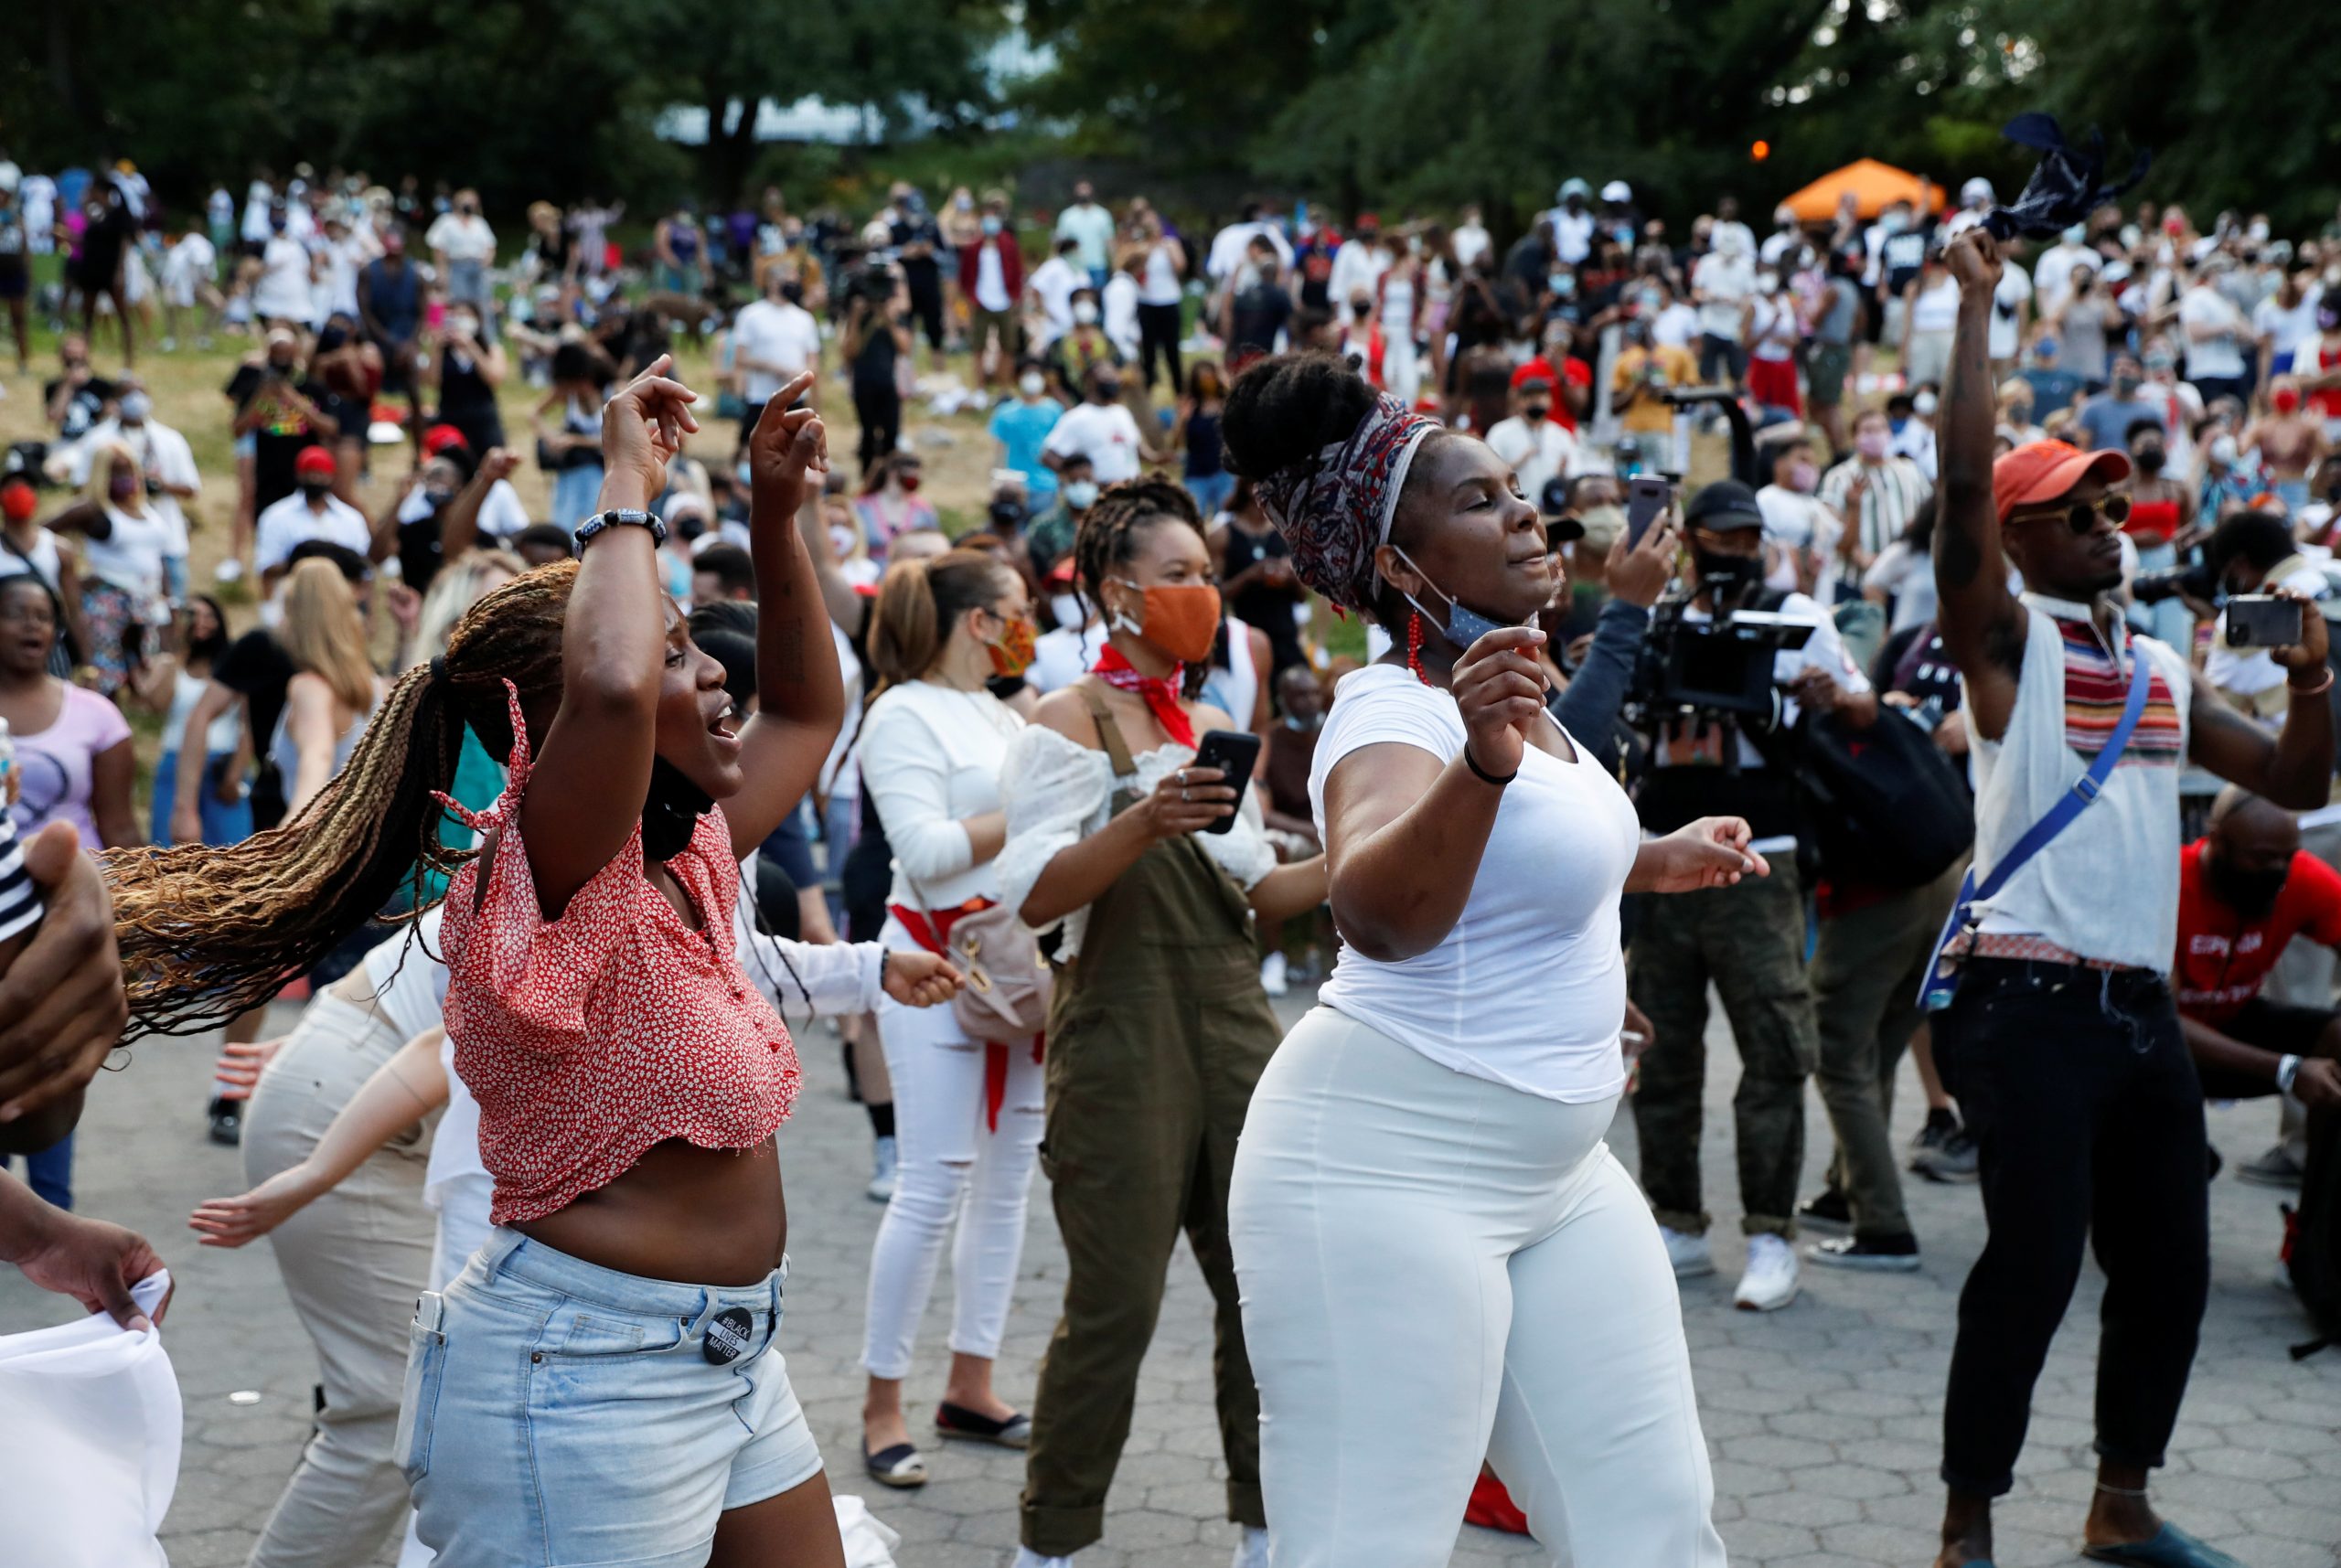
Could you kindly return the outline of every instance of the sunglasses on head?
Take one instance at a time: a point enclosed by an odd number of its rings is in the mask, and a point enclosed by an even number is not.
[[[2010,516],[2010,522],[2061,518],[2075,536],[2085,536],[2093,530],[2096,518],[2100,514],[2118,527],[2127,520],[2131,512],[2131,497],[2122,494],[2108,494],[2092,502],[2078,500],[2047,510],[2020,511]]]

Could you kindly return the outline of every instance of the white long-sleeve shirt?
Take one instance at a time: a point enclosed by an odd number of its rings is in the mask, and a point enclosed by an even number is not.
[[[1001,806],[1000,771],[1010,741],[1023,728],[1023,720],[985,690],[966,691],[920,679],[887,689],[871,705],[863,722],[860,749],[864,790],[876,807],[895,860],[891,901],[921,910],[955,907],[972,898],[996,899],[1000,895],[996,867],[978,864],[963,820],[997,810]]]

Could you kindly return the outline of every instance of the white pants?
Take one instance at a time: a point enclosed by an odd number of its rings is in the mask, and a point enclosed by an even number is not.
[[[1724,1562],[1673,1276],[1646,1202],[1602,1140],[1619,1102],[1565,1104],[1453,1072],[1369,1027],[1320,1006],[1289,1032],[1256,1091],[1235,1162],[1229,1215],[1249,1353],[1261,1396],[1261,1472],[1276,1568],[1438,1568],[1448,1562],[1483,1454],[1509,1488],[1555,1562],[1589,1568],[1718,1568]]]
[[[1008,1046],[1005,1091],[996,1132],[989,1125],[985,1081],[988,1048],[963,1034],[948,1006],[912,1009],[885,997],[876,1014],[894,1098],[898,1164],[895,1189],[874,1242],[870,1272],[864,1367],[874,1377],[900,1380],[911,1370],[914,1341],[955,1219],[953,1352],[996,1358],[1008,1316],[1024,1235],[1029,1189],[1042,1128],[1043,1073],[1029,1041]],[[917,944],[892,916],[880,937],[885,947],[908,950]]]
[[[433,1220],[421,1200],[434,1114],[419,1131],[400,1134],[335,1188],[275,1230],[271,1239],[293,1305],[318,1353],[325,1402],[304,1455],[251,1553],[252,1568],[339,1565],[370,1559],[407,1509],[407,1486],[390,1452],[405,1374],[407,1328],[432,1263]],[[406,1041],[379,1010],[358,1007],[327,991],[312,1001],[256,1088],[244,1119],[243,1153],[247,1179],[256,1185],[305,1159],[345,1104]]]

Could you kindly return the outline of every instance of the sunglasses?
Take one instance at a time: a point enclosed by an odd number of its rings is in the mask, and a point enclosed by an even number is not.
[[[2122,494],[2109,494],[2093,502],[2077,501],[2052,510],[2022,511],[2012,514],[2009,521],[2017,522],[2058,517],[2063,519],[2074,536],[2086,536],[2093,530],[2097,517],[2101,515],[2119,528],[2131,515],[2131,497]]]

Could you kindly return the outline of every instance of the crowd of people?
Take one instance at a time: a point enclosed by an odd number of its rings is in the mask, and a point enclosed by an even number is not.
[[[1805,1266],[1908,1273],[1923,1258],[1901,1177],[1978,1186],[1990,1237],[1962,1295],[1945,1411],[1943,1568],[1986,1564],[2043,1360],[2092,1235],[2107,1276],[2091,1554],[2208,1568],[2233,1563],[2149,1508],[2209,1285],[2204,1098],[2282,1098],[2272,1145],[2234,1174],[2293,1187],[2341,1108],[2341,861],[2325,619],[2341,483],[2341,237],[2282,242],[2257,219],[2103,208],[2028,258],[1980,180],[1940,213],[1906,203],[1755,235],[1726,197],[1674,240],[1624,183],[1575,179],[1504,249],[1470,208],[1449,223],[1252,203],[1205,243],[1140,197],[1109,209],[1085,183],[1037,237],[1005,193],[893,188],[861,228],[764,198],[714,217],[676,206],[629,258],[612,206],[533,207],[516,266],[471,192],[332,176],[217,192],[176,241],[130,169],[60,205],[55,181],[0,180],[0,298],[12,256],[70,246],[48,429],[0,477],[0,713],[13,753],[0,940],[38,888],[50,914],[0,985],[0,1100],[41,1209],[0,1179],[0,1232],[42,1238],[31,1273],[118,1311],[152,1253],[70,1219],[71,1125],[89,1072],[118,1033],[225,1031],[210,1135],[242,1146],[252,1189],[195,1211],[208,1244],[268,1236],[325,1373],[316,1431],[252,1558],[272,1565],[361,1561],[405,1525],[407,1561],[843,1561],[823,1467],[781,1356],[787,1218],[774,1132],[796,1107],[796,1027],[834,1017],[872,1139],[860,1468],[883,1487],[927,1485],[935,1437],[1022,1450],[1019,1568],[1065,1568],[1098,1540],[1178,1237],[1214,1299],[1213,1389],[1237,1566],[1444,1563],[1466,1509],[1509,1508],[1564,1561],[1723,1563],[1679,1292],[1715,1269],[1700,1154],[1711,988],[1741,1064],[1733,1113],[1747,1311],[1790,1307]],[[193,460],[132,369],[153,269],[197,330],[252,333],[224,400],[240,473],[226,581],[252,578],[260,624],[242,633],[188,578]],[[963,375],[997,458],[980,519],[947,518],[903,428],[926,376]],[[1062,1312],[1027,1404],[994,1381],[1038,1169],[1068,1255]],[[919,1328],[948,1252],[951,1358],[930,1424],[911,1416]],[[24,1068],[6,1059],[26,976],[81,1009]],[[138,820],[128,706],[166,716],[150,826]],[[530,511],[500,401],[525,382],[549,507]],[[1897,1150],[1888,1116],[1906,1050],[1928,1103],[1916,1147]],[[1810,1083],[1837,1146],[1822,1189],[1801,1194]],[[706,334],[717,384],[685,386],[669,348]],[[259,1040],[290,976],[306,987],[293,1031]],[[859,432],[852,475],[828,438],[840,390]],[[1637,1127],[1638,1173],[1604,1141],[1623,1102]],[[1317,1005],[1288,1030],[1269,1001],[1318,980]],[[103,850],[104,886],[59,842]]]

